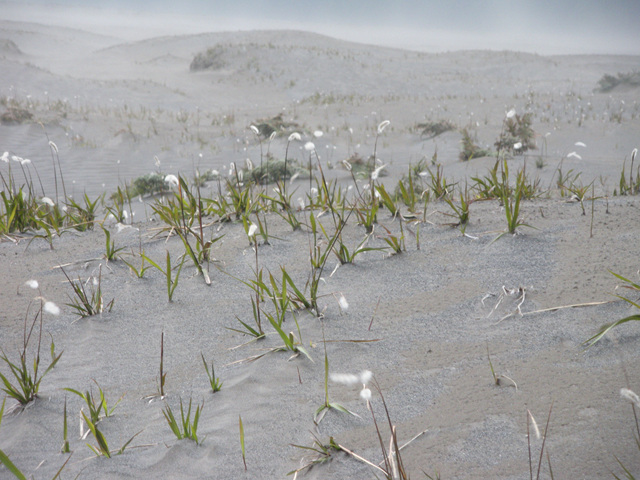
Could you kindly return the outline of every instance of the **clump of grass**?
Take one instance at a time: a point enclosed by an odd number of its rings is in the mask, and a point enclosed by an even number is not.
[[[299,468],[287,473],[287,475],[295,475],[294,478],[299,473],[309,470],[314,466],[323,464],[331,460],[336,452],[341,451],[341,447],[336,442],[333,437],[329,437],[327,444],[323,442],[314,434],[312,434],[314,439],[312,446],[302,446],[304,445],[291,444],[293,447],[312,452],[313,457],[307,461]]]
[[[421,132],[420,135],[422,137],[427,137],[427,139],[431,139],[444,133],[448,131],[455,130],[456,126],[449,120],[442,120],[425,122],[416,124],[415,128]]]
[[[640,193],[640,165],[636,167],[635,178],[633,177],[634,173],[633,169],[634,167],[634,163],[638,149],[633,149],[631,156],[631,163],[628,181],[625,171],[626,159],[622,169],[619,184],[619,190],[614,189],[614,196],[619,195],[623,196],[626,195],[632,195]]]
[[[115,244],[115,240],[111,240],[111,234],[108,229],[101,225],[102,230],[105,234],[105,245],[106,243],[105,251],[106,249],[104,258],[108,261],[116,261],[118,257],[117,254],[125,248],[123,247],[116,248]]]
[[[520,115],[511,110],[505,117],[501,134],[495,143],[495,146],[498,152],[513,154],[522,154],[527,152],[528,150],[536,148],[535,141],[535,131],[531,128],[532,118],[532,113],[527,113]]]
[[[184,408],[182,399],[180,397],[180,422],[177,421],[173,412],[170,406],[166,404],[162,411],[163,414],[171,430],[177,438],[178,440],[185,439],[190,439],[199,444],[200,440],[198,439],[197,432],[200,415],[204,406],[204,402],[196,407],[193,418],[191,418],[192,404],[192,399],[190,399],[186,415]]]
[[[186,256],[183,256],[178,266],[172,268],[170,252],[166,251],[166,268],[164,269],[157,263],[146,255],[141,253],[141,257],[165,276],[167,287],[168,301],[172,303],[174,292],[178,285],[180,274],[185,261]],[[177,271],[174,276],[173,270],[177,268]]]
[[[609,74],[605,74],[598,81],[598,86],[595,90],[601,93],[609,92],[620,86],[625,86],[631,88],[640,86],[640,71],[634,71],[632,72],[618,72],[616,76]]]
[[[208,380],[213,393],[215,393],[221,390],[222,384],[223,382],[220,381],[219,377],[216,377],[215,372],[213,360],[211,363],[211,367],[210,370],[203,354],[201,352],[201,356]]]
[[[91,277],[84,283],[80,278],[73,280],[69,277],[64,269],[60,267],[68,282],[72,288],[73,296],[69,296],[71,302],[66,305],[74,309],[74,313],[82,318],[100,314],[106,309],[110,313],[114,303],[114,298],[105,305],[104,302],[101,287],[101,269],[102,265],[100,265],[97,277]]]
[[[40,366],[41,360],[40,356],[43,324],[43,313],[46,311],[55,315],[59,314],[59,308],[52,302],[47,301],[40,296],[35,299],[40,304],[29,326],[30,303],[25,315],[23,335],[23,347],[17,362],[12,362],[2,348],[0,358],[10,370],[13,380],[0,372],[0,377],[3,385],[1,389],[11,398],[17,400],[20,405],[25,406],[37,397],[42,380],[56,366],[63,352],[55,356],[53,341],[51,346],[52,356],[51,362],[44,372],[40,373]],[[37,345],[33,362],[33,368],[31,371],[27,362],[27,354],[29,345],[37,323],[38,327]],[[33,285],[37,286],[37,282],[33,281]]]
[[[274,183],[292,178],[296,174],[299,176],[303,171],[297,164],[297,162],[291,161],[278,160],[267,154],[267,160],[261,165],[251,169],[247,168],[243,169],[243,179],[260,184]]]
[[[123,453],[136,436],[140,434],[142,430],[134,435],[117,450],[110,450],[106,439],[104,435],[97,426],[82,410],[81,415],[95,439],[97,445],[94,445],[87,443],[87,447],[98,457],[102,456],[107,458],[111,458],[115,455],[119,455]]]
[[[603,325],[597,333],[583,343],[585,345],[592,346],[599,341],[612,329],[622,324],[632,321],[640,321],[640,305],[639,303],[621,295],[616,295],[616,296],[637,309],[638,309],[639,313],[628,316],[611,323]],[[640,285],[616,273],[610,271],[611,274],[625,283],[621,287],[630,290],[636,294],[640,293]]]
[[[102,417],[107,417],[111,416],[118,405],[124,397],[124,393],[110,409],[108,406],[107,401],[103,391],[99,385],[94,379],[99,391],[99,399],[96,398],[91,389],[83,393],[77,390],[70,388],[65,388],[63,389],[75,394],[86,402],[89,413],[89,418],[95,425],[100,421]]]
[[[474,158],[478,158],[485,157],[493,155],[493,154],[490,150],[484,149],[477,145],[477,139],[474,139],[471,135],[468,128],[463,128],[461,132],[462,136],[461,141],[462,148],[458,158],[462,161],[466,161],[470,160]]]

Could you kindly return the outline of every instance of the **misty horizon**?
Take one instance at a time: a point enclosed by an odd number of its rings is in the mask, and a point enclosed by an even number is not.
[[[631,1],[601,2],[596,1],[532,2],[510,2],[498,0],[483,3],[460,0],[438,5],[412,0],[400,4],[378,1],[368,3],[327,1],[320,3],[277,0],[268,2],[246,0],[241,2],[215,2],[202,6],[193,0],[176,4],[141,0],[128,2],[114,1],[108,5],[70,0],[17,2],[6,0],[0,2],[2,13],[0,18],[15,21],[26,21],[82,29],[131,41],[166,35],[179,35],[229,31],[268,30],[297,30],[313,32],[353,42],[428,52],[439,52],[459,50],[513,50],[546,55],[563,54],[640,54],[640,35],[634,23],[640,16],[640,3]]]

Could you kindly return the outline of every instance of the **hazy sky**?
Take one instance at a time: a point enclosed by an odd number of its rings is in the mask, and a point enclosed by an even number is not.
[[[181,1],[153,0],[0,0],[0,18],[38,21],[42,23],[67,24],[92,30],[135,38],[154,35],[254,29],[294,29],[307,30],[355,41],[431,51],[469,49],[520,50],[544,54],[561,53],[613,53],[640,54],[640,0],[359,0],[322,0],[313,2],[308,0],[185,0]]]

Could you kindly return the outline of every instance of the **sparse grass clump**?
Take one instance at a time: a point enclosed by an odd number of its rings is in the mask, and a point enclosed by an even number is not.
[[[449,120],[440,120],[438,121],[432,121],[421,123],[416,124],[415,128],[420,131],[420,136],[430,139],[442,134],[448,131],[455,130],[456,126]]]
[[[472,137],[470,133],[468,128],[464,128],[461,132],[462,136],[461,141],[462,148],[458,158],[462,161],[467,161],[476,158],[491,156],[492,154],[491,150],[484,149],[477,145],[477,140]]]
[[[616,76],[608,74],[604,74],[598,82],[598,86],[595,90],[601,93],[607,93],[618,87],[624,86],[634,88],[640,86],[640,71],[633,71],[624,73],[618,72]]]
[[[532,122],[532,113],[527,113],[520,115],[511,110],[504,121],[502,131],[495,144],[495,146],[498,152],[513,154],[522,154],[531,149],[535,149],[535,133],[531,126]]]
[[[586,345],[592,346],[599,341],[612,329],[622,324],[632,321],[640,321],[640,303],[622,295],[615,295],[619,298],[637,309],[638,313],[625,317],[614,322],[603,325],[597,333],[583,343]],[[636,294],[640,294],[640,285],[614,272],[609,272],[613,275],[625,283],[620,287],[627,289]]]
[[[204,402],[196,407],[193,418],[191,418],[192,404],[192,400],[190,399],[186,415],[184,408],[182,399],[180,399],[180,423],[176,418],[169,404],[166,404],[162,411],[163,414],[172,432],[173,432],[177,439],[190,439],[199,444],[200,440],[198,439],[197,432],[200,415],[204,406]]]

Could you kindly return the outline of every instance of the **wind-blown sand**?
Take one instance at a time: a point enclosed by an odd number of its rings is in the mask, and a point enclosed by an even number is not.
[[[630,314],[629,306],[611,295],[619,282],[608,270],[637,281],[640,255],[640,198],[613,196],[625,160],[639,143],[640,110],[638,89],[593,92],[602,75],[639,69],[640,57],[598,56],[543,56],[511,52],[459,52],[428,54],[359,45],[301,32],[243,32],[157,38],[135,43],[59,27],[0,21],[0,94],[6,103],[15,100],[34,114],[33,122],[0,126],[0,149],[33,161],[50,196],[55,192],[48,140],[57,144],[68,193],[94,197],[156,169],[155,155],[163,172],[193,177],[195,169],[227,172],[230,162],[260,161],[260,147],[248,125],[282,113],[285,120],[297,123],[305,141],[314,140],[326,172],[347,186],[351,176],[335,166],[355,152],[367,158],[373,151],[376,125],[384,119],[392,122],[378,142],[378,155],[388,167],[383,181],[391,190],[410,165],[436,154],[446,177],[463,185],[495,163],[493,158],[459,162],[460,134],[456,130],[427,140],[413,127],[424,120],[448,119],[460,127],[471,126],[481,144],[493,145],[508,109],[533,113],[538,149],[508,161],[514,173],[526,160],[527,170],[549,194],[523,204],[523,218],[534,227],[494,240],[506,224],[498,201],[472,203],[468,237],[443,224],[451,221],[446,203],[431,202],[418,238],[407,232],[407,252],[394,256],[378,251],[364,253],[330,275],[337,261],[330,259],[322,286],[323,321],[303,311],[297,315],[301,336],[314,361],[277,351],[249,364],[236,362],[281,344],[278,335],[235,349],[249,339],[229,329],[251,319],[250,292],[238,279],[251,280],[255,257],[240,223],[215,224],[208,233],[223,238],[214,245],[210,287],[186,262],[172,304],[167,301],[165,278],[152,269],[139,280],[122,261],[104,262],[103,231],[69,232],[54,240],[52,249],[42,240],[0,241],[0,347],[14,360],[21,346],[24,316],[33,294],[23,283],[36,278],[45,297],[63,307],[60,316],[45,315],[45,327],[63,357],[42,383],[39,399],[25,410],[4,416],[0,430],[0,447],[25,474],[51,479],[67,457],[60,453],[65,395],[69,409],[72,457],[64,472],[64,478],[282,478],[311,458],[308,452],[289,444],[312,446],[314,436],[327,443],[329,437],[375,463],[383,460],[371,418],[357,388],[329,383],[330,399],[359,414],[359,418],[331,410],[317,427],[312,415],[324,400],[323,326],[331,372],[373,371],[402,443],[427,430],[403,450],[403,461],[412,479],[439,472],[443,478],[528,478],[527,409],[542,428],[553,404],[546,445],[555,478],[606,478],[619,469],[615,456],[637,475],[640,471],[631,407],[618,395],[621,387],[640,390],[637,325],[621,325],[588,352],[580,345],[603,324]],[[98,424],[113,449],[141,431],[122,455],[96,459],[77,434],[81,400],[62,388],[89,389],[95,378],[111,403],[127,393],[113,415]],[[273,215],[267,217],[271,242],[259,248],[260,267],[276,274],[282,265],[301,286],[309,274],[309,237]],[[175,408],[180,398],[205,403],[198,432],[203,444],[176,440],[161,414],[165,401],[142,399],[156,391],[161,331],[165,337],[166,402]],[[160,236],[149,206],[139,204],[133,224],[121,231],[106,221],[117,245],[161,261],[167,248],[176,259],[183,249],[179,238]],[[71,290],[58,266],[74,262],[65,269],[72,277],[95,275],[101,263],[104,300],[116,299],[111,313],[78,320],[66,304]],[[591,238],[591,201],[584,217],[580,205],[561,197],[554,180],[561,159],[563,171],[581,172],[582,185],[594,182],[596,197]],[[307,478],[374,479],[374,469],[339,452],[330,462],[310,469]],[[189,72],[194,54],[221,44],[221,66],[215,71]],[[492,312],[502,288],[525,288],[524,316],[512,315],[519,299],[509,296]],[[223,390],[211,394],[199,353],[214,362]],[[353,248],[362,240],[363,229],[352,221],[344,234]],[[244,423],[248,471],[243,470],[237,417]],[[378,392],[372,401],[386,442],[389,437]],[[287,139],[277,137],[267,148],[282,159]],[[557,306],[607,301],[603,305],[528,313]],[[494,386],[486,350],[497,373],[512,378]],[[398,222],[382,212],[378,223],[398,232]],[[294,145],[291,156],[304,162],[303,144]],[[532,440],[535,470],[542,440]],[[343,294],[350,306],[342,313],[335,298]],[[545,167],[536,170],[535,159],[544,153]],[[285,323],[286,331],[298,332],[292,318]],[[302,197],[307,182],[294,182]],[[369,246],[385,246],[381,239],[372,238]],[[42,356],[48,365],[49,336]],[[215,196],[218,185],[203,190]]]

